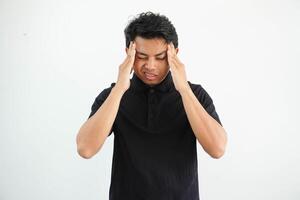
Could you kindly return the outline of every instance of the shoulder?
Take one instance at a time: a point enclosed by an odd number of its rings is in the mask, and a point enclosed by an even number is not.
[[[214,104],[213,100],[206,90],[199,84],[195,84],[188,81],[189,84],[193,92],[197,98],[198,100],[208,113],[221,125],[223,125],[222,124],[219,117]]]
[[[203,88],[201,84],[195,83],[193,83],[189,81],[187,81],[191,88],[193,92],[196,91],[198,92]]]
[[[211,97],[210,96],[208,93],[201,84],[195,83],[191,83],[193,82],[188,81],[188,83],[190,86],[190,87],[192,90],[196,97],[198,97],[199,100],[204,100]]]
[[[109,87],[107,87],[102,90],[101,91],[96,97],[94,100],[94,101],[91,108],[91,112],[88,118],[90,118],[93,114],[94,116],[94,114],[103,103],[106,99],[110,93],[111,90],[115,84],[116,83],[111,83],[111,86]]]
[[[103,100],[101,101],[105,100],[110,93],[112,89],[116,83],[112,82],[114,83],[111,83],[109,87],[106,87],[100,91],[96,98],[96,100],[101,100],[99,101]]]
[[[188,82],[194,94],[202,105],[206,108],[207,107],[211,106],[213,104],[213,100],[212,98],[204,87],[200,84],[191,83],[189,80]]]

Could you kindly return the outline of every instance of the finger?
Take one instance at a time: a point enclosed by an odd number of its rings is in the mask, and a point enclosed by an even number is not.
[[[172,68],[173,70],[174,65],[173,58],[172,59],[170,53],[168,53],[168,64],[171,70]]]
[[[181,62],[178,57],[176,53],[176,50],[173,43],[171,41],[170,46],[170,48],[172,53],[170,54],[172,55],[171,58],[172,58],[174,63],[176,66],[176,67],[181,64]]]
[[[130,50],[133,56],[134,53],[135,55],[136,45],[133,41],[131,48],[131,50]]]
[[[171,54],[172,57],[175,57],[176,55],[176,54],[172,41],[169,45],[169,50]]]
[[[132,55],[134,56],[131,55],[128,55],[123,64],[123,65],[128,67],[128,68],[133,66],[135,60],[134,57],[136,56]]]
[[[128,63],[131,68],[130,73],[132,73],[132,69],[135,59],[136,50],[135,49],[136,45],[133,41],[131,47],[130,51],[130,55],[128,61],[129,59],[129,63]]]
[[[174,66],[176,66],[176,68],[177,68],[182,65],[180,61],[179,60],[175,58],[174,61]]]
[[[132,45],[132,41],[130,41],[127,53],[127,56],[130,51]]]
[[[179,65],[180,67],[181,63],[176,57],[172,56],[171,56],[169,57],[168,58],[168,62],[170,67],[173,68],[178,68]]]
[[[128,48],[127,51],[127,56],[124,62],[124,64],[128,62],[130,55],[130,50],[132,45],[132,41],[131,40]]]
[[[133,56],[135,56],[135,43],[132,41],[129,48],[128,53],[128,55]]]
[[[169,45],[171,53],[173,53],[173,49],[171,48],[173,48],[172,43],[171,41],[169,44]]]
[[[168,50],[167,48],[167,53],[168,61],[171,61],[172,56],[171,47],[169,43],[167,46]]]
[[[133,48],[132,47],[134,46],[133,41],[130,41],[129,48],[128,46],[127,56],[123,63],[123,66],[131,66],[133,64],[135,56],[135,51],[132,51]]]
[[[128,48],[127,55],[129,55],[131,51],[133,43],[133,41],[130,41],[129,47]]]
[[[169,43],[168,47],[167,56],[168,54],[168,58],[171,62],[173,58],[174,60],[174,55],[171,48],[171,46]]]
[[[135,48],[135,43],[133,43],[130,50],[130,60],[134,60],[135,58],[136,51]]]
[[[176,52],[175,47],[173,43],[174,42],[171,42],[171,46],[172,52],[174,55],[175,56],[176,56]]]
[[[172,55],[171,47],[169,43],[167,46],[168,48],[167,52],[168,56],[169,57],[173,56]]]

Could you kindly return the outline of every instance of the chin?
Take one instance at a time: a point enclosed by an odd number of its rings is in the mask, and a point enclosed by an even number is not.
[[[162,81],[157,78],[156,80],[150,80],[144,77],[141,78],[141,79],[144,83],[149,85],[152,86],[153,86],[158,84]]]

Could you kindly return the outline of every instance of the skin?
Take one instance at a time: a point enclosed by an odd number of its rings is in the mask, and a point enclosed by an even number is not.
[[[206,152],[213,158],[219,158],[224,154],[227,141],[227,135],[223,127],[213,118],[207,113],[198,100],[191,89],[188,84],[184,65],[179,59],[177,55],[179,50],[172,43],[168,44],[162,39],[157,38],[153,39],[146,39],[136,36],[135,40],[130,43],[129,48],[125,49],[127,54],[126,58],[119,67],[118,79],[107,98],[97,112],[82,125],[76,138],[77,146],[77,150],[80,156],[84,158],[90,158],[100,150],[108,135],[111,130],[116,117],[122,96],[130,86],[130,75],[133,70],[138,77],[147,84],[152,86],[161,82],[166,76],[170,69],[174,85],[176,89],[182,97],[182,101],[191,127],[198,141]],[[145,72],[155,74],[155,79],[151,80],[147,79]]]
[[[167,74],[170,68],[168,62],[167,53],[168,49],[168,45],[163,38],[159,38],[149,39],[145,39],[139,36],[137,36],[134,41],[134,46],[132,52],[134,51],[135,53],[133,68],[135,74],[145,83],[151,86],[158,84],[163,81]],[[147,79],[146,73],[148,74],[155,75],[155,79],[151,80]],[[127,54],[129,53],[130,47],[125,49]],[[178,52],[178,48],[176,51]]]

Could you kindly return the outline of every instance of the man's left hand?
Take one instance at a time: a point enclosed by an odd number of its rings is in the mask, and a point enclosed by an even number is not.
[[[168,45],[168,49],[167,53],[168,57],[168,61],[172,75],[173,82],[176,89],[179,92],[183,91],[189,88],[189,83],[188,85],[185,69],[184,63],[183,65],[182,61],[181,63],[177,55],[176,49],[175,48],[172,42],[169,44]]]

